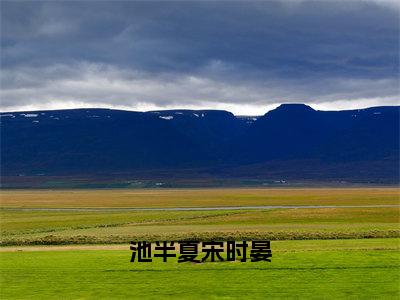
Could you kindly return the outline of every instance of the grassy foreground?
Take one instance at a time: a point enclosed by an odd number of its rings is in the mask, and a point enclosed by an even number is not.
[[[72,299],[124,299],[131,298],[158,299],[162,298],[175,299],[226,299],[239,298],[254,299],[276,298],[343,299],[347,298],[368,299],[397,299],[400,295],[400,251],[398,239],[370,239],[366,240],[288,241],[271,242],[273,256],[271,263],[263,262],[223,262],[195,264],[186,263],[180,264],[173,260],[164,264],[159,260],[149,264],[129,262],[131,252],[127,250],[87,250],[51,251],[31,251],[13,252],[4,248],[0,255],[1,273],[1,295],[3,299],[52,299],[57,298]]]

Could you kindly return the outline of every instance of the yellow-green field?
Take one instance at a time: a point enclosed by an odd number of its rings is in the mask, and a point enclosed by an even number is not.
[[[3,191],[1,199],[1,245],[45,244],[126,243],[133,239],[145,239],[149,240],[166,239],[180,240],[190,238],[206,239],[267,238],[272,240],[392,237],[400,237],[399,217],[399,190],[395,188],[337,189],[324,189],[225,189],[183,190],[99,190],[81,191],[77,190],[55,191]],[[296,205],[300,207],[308,205],[336,205],[336,208],[285,208],[263,209],[184,211],[147,211],[111,210],[115,208],[156,207],[210,207],[249,206],[252,205]],[[396,205],[393,207],[341,207],[347,205]],[[87,210],[31,210],[27,209],[82,208],[92,208]]]
[[[63,191],[29,190],[1,191],[0,299],[123,299],[130,298],[153,299],[165,298],[196,299],[228,299],[248,297],[254,299],[277,298],[338,299],[352,298],[363,299],[398,299],[400,295],[400,201],[398,188],[306,188],[300,189],[190,189],[178,190],[67,190]],[[185,239],[198,240],[243,240],[270,239],[273,256],[271,263],[248,263],[230,262],[194,264],[156,261],[149,264],[130,264],[129,242],[143,240],[149,241],[162,240],[176,241]],[[231,209],[246,206],[294,206],[298,208],[275,208]],[[204,210],[161,210],[175,208],[204,208]],[[132,208],[156,208],[160,210],[132,210]]]
[[[248,189],[232,188],[230,189],[160,189],[138,190],[121,189],[103,190],[11,190],[1,191],[1,207],[8,207],[94,207],[201,207],[224,206],[299,205],[348,205],[399,204],[400,190],[396,188],[312,188]]]
[[[98,211],[33,211],[1,210],[2,230],[2,245],[42,244],[126,243],[133,239],[156,240],[163,240],[168,239],[177,240],[197,238],[203,240],[217,239],[221,240],[243,238],[265,238],[274,240],[291,239],[320,239],[343,238],[386,237],[400,237],[399,215],[399,208],[336,208],[245,210],[229,211],[132,211],[128,212]]]

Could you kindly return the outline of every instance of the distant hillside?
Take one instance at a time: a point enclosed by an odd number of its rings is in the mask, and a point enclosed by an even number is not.
[[[103,109],[83,109],[1,113],[1,170],[3,179],[9,176],[96,176],[100,174],[131,174],[136,177],[182,176],[191,178],[206,177],[240,178],[340,180],[382,182],[399,182],[399,119],[400,107],[377,107],[359,110],[337,111],[317,111],[303,104],[284,104],[260,117],[238,117],[226,111],[208,110],[178,110],[137,112]]]

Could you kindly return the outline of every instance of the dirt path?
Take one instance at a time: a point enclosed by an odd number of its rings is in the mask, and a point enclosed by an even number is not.
[[[18,207],[12,208],[8,207],[6,208],[2,208],[3,210],[24,211],[208,211],[213,210],[211,211],[236,210],[242,210],[265,209],[310,209],[333,208],[387,208],[400,207],[400,205],[272,205],[268,206],[234,206],[212,207],[156,207],[152,208],[134,207],[128,207],[124,208],[120,207],[114,208],[48,208],[32,208]]]
[[[21,252],[30,251],[28,252],[35,251],[63,251],[86,250],[125,250],[129,251],[129,244],[118,244],[116,245],[54,245],[22,246],[10,246],[0,247],[0,252]]]

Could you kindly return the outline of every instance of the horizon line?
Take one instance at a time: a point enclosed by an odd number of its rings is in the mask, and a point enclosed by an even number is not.
[[[57,111],[68,110],[102,110],[100,109],[107,110],[121,111],[132,112],[149,113],[153,112],[174,111],[223,111],[231,113],[235,116],[261,116],[283,105],[303,105],[311,108],[316,111],[327,111],[325,112],[334,111],[348,111],[369,109],[373,108],[386,107],[400,107],[400,105],[384,105],[370,106],[357,108],[347,109],[327,110],[321,109],[317,109],[312,105],[305,103],[294,102],[290,103],[285,103],[275,104],[273,108],[268,108],[261,114],[236,114],[232,112],[227,109],[207,108],[200,108],[196,109],[186,108],[168,108],[162,109],[142,110],[138,110],[126,108],[110,107],[99,107],[95,106],[91,107],[81,107],[45,109],[36,109],[28,110],[24,109],[18,110],[0,110],[0,114],[11,113],[37,112]],[[270,106],[269,104],[265,107]]]

